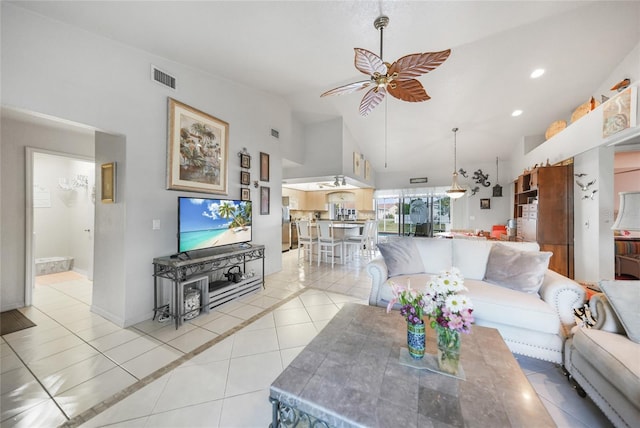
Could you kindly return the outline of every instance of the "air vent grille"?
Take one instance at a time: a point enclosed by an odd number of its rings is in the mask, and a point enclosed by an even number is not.
[[[158,83],[175,90],[176,88],[176,78],[152,65],[152,80]]]
[[[276,129],[271,129],[271,136],[275,138],[279,138],[279,131],[275,130]]]

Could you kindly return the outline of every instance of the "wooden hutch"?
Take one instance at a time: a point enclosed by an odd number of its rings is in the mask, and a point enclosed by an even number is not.
[[[548,267],[554,271],[573,279],[574,275],[574,227],[573,220],[574,216],[573,185],[573,163],[560,165],[540,167],[535,168],[520,175],[514,184],[514,217],[517,223],[517,229],[516,240],[521,241],[538,242],[541,251],[549,251],[553,253]]]

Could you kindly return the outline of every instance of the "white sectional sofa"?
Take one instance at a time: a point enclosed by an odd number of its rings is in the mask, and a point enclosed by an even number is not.
[[[627,289],[627,296],[622,296],[621,307],[627,304],[627,323],[619,317],[621,308],[615,309],[604,294],[596,294],[589,301],[591,315],[596,321],[594,328],[576,327],[573,335],[565,344],[564,366],[570,375],[611,421],[617,427],[637,427],[640,422],[640,333],[640,317],[638,313],[638,301],[640,301],[640,281],[621,281]],[[636,334],[632,334],[634,324]],[[616,281],[609,282],[615,286]]]
[[[550,254],[540,252],[538,244],[480,240],[425,238],[397,238],[386,244],[379,244],[380,254],[367,265],[367,272],[372,278],[372,287],[369,301],[370,305],[386,307],[392,296],[390,282],[405,285],[410,282],[412,288],[424,287],[433,274],[456,267],[463,274],[474,308],[475,324],[498,329],[511,352],[561,364],[563,360],[563,344],[575,323],[574,308],[582,307],[585,301],[585,291],[578,283],[546,268]],[[537,281],[541,282],[536,293],[530,286]],[[501,253],[509,254],[506,260],[497,256]],[[488,282],[497,278],[501,286]],[[517,291],[522,287],[530,292]],[[506,272],[495,272],[504,267]],[[498,265],[503,260],[505,266]],[[499,244],[493,251],[492,247]]]

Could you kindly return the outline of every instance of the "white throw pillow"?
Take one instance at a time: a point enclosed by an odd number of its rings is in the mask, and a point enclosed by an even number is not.
[[[552,252],[520,251],[501,244],[496,243],[492,246],[487,263],[485,277],[485,281],[511,289],[528,293],[536,294],[540,288],[543,282],[545,273],[548,268],[549,260],[552,255]]]

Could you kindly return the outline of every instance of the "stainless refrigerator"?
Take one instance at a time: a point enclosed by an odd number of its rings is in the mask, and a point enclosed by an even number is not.
[[[288,204],[288,198],[283,198],[282,215],[282,252],[288,251],[291,247],[291,225],[290,212]]]

